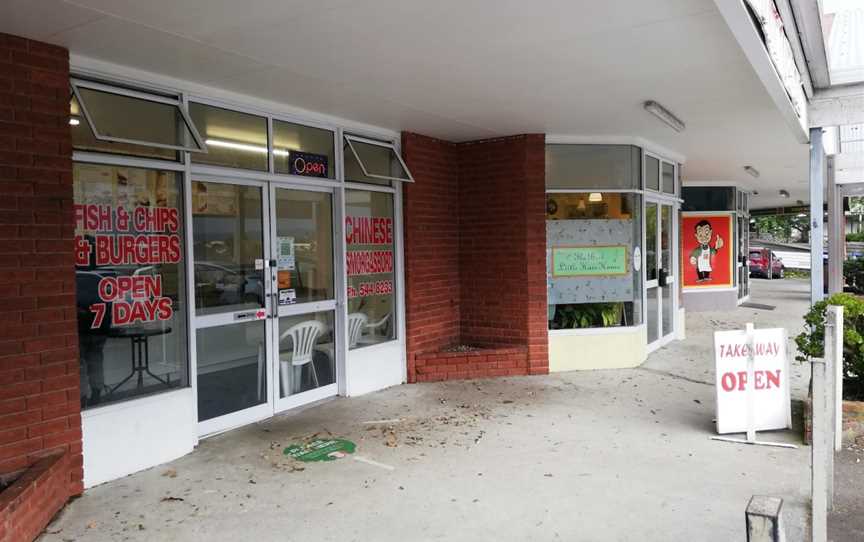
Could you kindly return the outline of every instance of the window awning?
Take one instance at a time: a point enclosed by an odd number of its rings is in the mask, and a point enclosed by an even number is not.
[[[415,182],[410,172],[395,147],[391,144],[350,135],[345,135],[344,138],[348,148],[356,160],[365,176],[376,179],[406,182]]]
[[[206,152],[206,148],[186,109],[179,98],[137,91],[84,80],[72,79],[71,87],[78,104],[96,139],[103,141],[125,143],[192,152]]]

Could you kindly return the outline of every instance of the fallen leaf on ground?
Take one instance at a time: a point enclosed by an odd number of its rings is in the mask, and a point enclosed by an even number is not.
[[[163,477],[176,478],[177,476],[177,471],[174,469],[166,469],[162,474]]]

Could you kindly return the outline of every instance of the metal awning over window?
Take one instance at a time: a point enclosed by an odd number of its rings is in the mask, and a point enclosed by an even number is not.
[[[123,143],[194,152],[206,152],[206,148],[188,113],[179,98],[137,91],[89,81],[73,79],[71,83],[73,92],[82,112],[96,139],[103,141]]]
[[[393,145],[386,143],[345,134],[344,138],[348,148],[365,176],[374,179],[410,182],[414,181],[406,165]]]

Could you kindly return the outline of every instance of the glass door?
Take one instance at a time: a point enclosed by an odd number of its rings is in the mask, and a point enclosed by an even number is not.
[[[268,315],[271,286],[265,275],[265,267],[270,251],[267,210],[268,198],[266,184],[253,182],[229,183],[195,180],[191,182],[194,272],[196,388],[200,434],[206,434],[251,422],[272,414],[268,373],[267,338],[271,333]]]
[[[334,239],[334,196],[331,189],[298,188],[273,184],[270,188],[271,259],[268,263],[269,278],[273,286],[271,293],[274,319],[272,344],[273,358],[272,371],[275,394],[275,411],[279,411],[337,394],[337,358],[342,350],[336,315]]]
[[[672,339],[675,331],[675,316],[677,308],[676,283],[677,275],[675,263],[676,231],[676,209],[673,204],[647,200],[646,205],[646,276],[647,338],[649,350],[656,349]]]

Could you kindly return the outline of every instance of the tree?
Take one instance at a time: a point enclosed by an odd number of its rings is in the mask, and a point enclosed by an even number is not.
[[[786,214],[782,215],[772,215],[755,217],[756,223],[756,230],[759,237],[769,237],[774,240],[781,242],[809,242],[809,234],[810,228],[809,219],[809,215],[803,213],[799,215]]]

